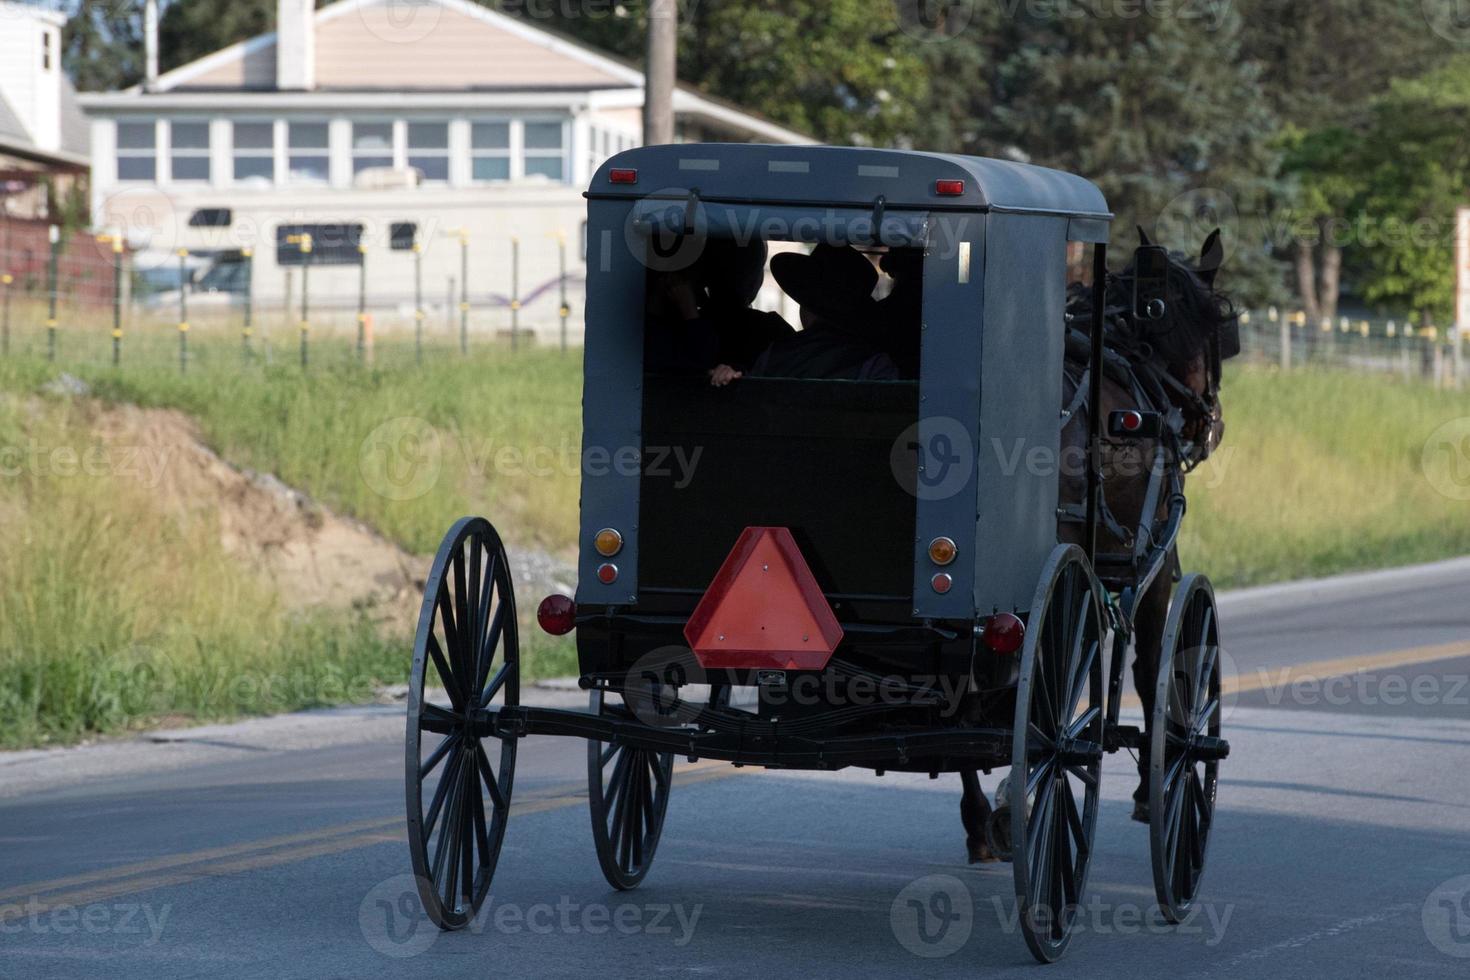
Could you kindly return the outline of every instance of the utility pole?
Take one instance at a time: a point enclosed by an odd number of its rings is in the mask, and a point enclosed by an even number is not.
[[[676,80],[677,34],[677,0],[651,0],[649,6],[643,134],[645,146],[674,143],[674,124],[673,97]]]

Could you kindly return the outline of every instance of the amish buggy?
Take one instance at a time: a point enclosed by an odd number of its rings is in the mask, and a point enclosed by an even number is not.
[[[660,841],[678,757],[768,768],[961,773],[970,852],[1010,857],[1025,943],[1043,963],[1061,957],[1076,930],[1094,850],[1104,754],[1137,752],[1141,777],[1134,818],[1147,822],[1156,897],[1165,917],[1178,923],[1197,902],[1214,819],[1218,771],[1230,748],[1221,734],[1220,626],[1208,578],[1179,574],[1175,544],[1185,508],[1183,477],[1219,441],[1219,361],[1235,352],[1233,314],[1214,290],[1218,235],[1193,266],[1145,240],[1123,272],[1108,273],[1109,206],[1085,178],[1013,162],[908,151],[724,144],[655,146],[622,153],[601,166],[590,185],[579,576],[575,597],[547,596],[536,616],[550,634],[575,633],[586,712],[522,704],[515,597],[504,542],[485,518],[465,518],[451,527],[431,567],[417,629],[408,708],[406,790],[411,858],[428,917],[445,930],[470,923],[488,893],[510,813],[519,741],[531,734],[585,738],[593,844],[604,876],[615,889],[633,888],[647,875]],[[801,332],[748,309],[770,247],[773,274],[802,304]],[[1122,724],[1124,668],[1132,658],[1145,724]],[[979,773],[1009,770],[993,809],[979,787]],[[744,283],[715,311],[713,276]],[[758,317],[765,349],[733,351]],[[872,295],[879,268],[889,276],[887,297]]]

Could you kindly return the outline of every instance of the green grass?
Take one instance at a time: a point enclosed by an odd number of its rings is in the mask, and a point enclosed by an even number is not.
[[[1423,384],[1348,373],[1302,371],[1284,377],[1273,370],[1253,368],[1229,371],[1223,393],[1227,433],[1220,453],[1194,474],[1187,485],[1189,509],[1180,546],[1185,568],[1206,571],[1218,585],[1238,586],[1412,563],[1470,553],[1470,502],[1442,494],[1435,486],[1454,485],[1441,450],[1431,448],[1429,469],[1425,465],[1425,445],[1442,424],[1470,417],[1470,393],[1436,390]]]
[[[402,678],[402,647],[383,638],[355,613],[299,615],[286,609],[270,586],[226,557],[208,517],[186,524],[158,506],[135,480],[82,470],[53,454],[58,447],[83,455],[93,444],[90,428],[78,407],[64,402],[39,403],[0,393],[0,446],[5,447],[0,495],[0,525],[6,529],[0,556],[0,745],[6,747],[47,744],[130,728],[161,718],[217,719],[370,699],[380,682]]]

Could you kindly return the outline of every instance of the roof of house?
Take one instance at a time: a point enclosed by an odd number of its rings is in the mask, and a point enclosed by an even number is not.
[[[120,95],[154,98],[223,94],[324,99],[366,93],[600,92],[641,90],[645,78],[638,67],[542,27],[467,0],[425,0],[408,6],[397,0],[337,0],[314,13],[316,85],[309,91],[283,91],[277,87],[277,33],[261,34],[162,74],[151,93],[137,86],[124,92],[83,97],[89,108],[121,107]],[[785,143],[810,143],[812,138],[682,84],[674,95],[676,113],[706,120],[753,138]]]
[[[73,166],[85,166],[88,162],[90,143],[89,126],[78,101],[77,94],[69,81],[63,76],[61,99],[61,148],[57,150],[44,149],[36,144],[32,135],[23,124],[1,91],[0,94],[0,151],[44,162]]]

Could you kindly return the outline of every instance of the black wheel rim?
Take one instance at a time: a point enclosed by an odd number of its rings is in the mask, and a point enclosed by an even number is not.
[[[1171,607],[1164,635],[1150,738],[1150,838],[1156,893],[1162,911],[1172,922],[1181,922],[1194,905],[1203,873],[1214,817],[1219,769],[1218,758],[1202,753],[1207,740],[1219,740],[1222,714],[1218,620],[1213,592],[1204,576],[1189,576],[1181,583]]]
[[[488,892],[503,840],[511,798],[517,743],[514,737],[502,739],[488,732],[483,724],[484,709],[518,705],[518,639],[512,582],[503,545],[491,524],[477,517],[459,521],[445,538],[430,570],[417,631],[409,694],[406,763],[406,796],[411,857],[426,914],[443,929],[458,929],[473,918]]]
[[[1104,720],[1102,647],[1104,636],[1101,595],[1083,552],[1072,545],[1055,550],[1044,573],[1031,609],[1018,686],[1009,795],[1012,858],[1021,930],[1032,953],[1044,963],[1057,960],[1069,944],[1086,887],[1093,849],[1099,801]]]
[[[620,890],[632,889],[646,876],[661,836],[671,786],[673,759],[672,753],[662,753],[588,740],[589,802],[594,841],[600,865],[608,883]],[[591,710],[596,714],[604,711],[603,693],[595,690],[591,696]]]

